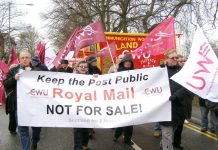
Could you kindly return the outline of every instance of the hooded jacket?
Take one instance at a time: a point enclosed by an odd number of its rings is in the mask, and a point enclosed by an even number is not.
[[[118,72],[123,71],[129,70],[133,70],[134,69],[134,65],[133,60],[131,56],[127,54],[125,54],[123,58],[120,62],[118,68]],[[124,66],[124,62],[127,62],[125,61],[130,61],[132,65],[131,64],[131,68],[125,68]]]

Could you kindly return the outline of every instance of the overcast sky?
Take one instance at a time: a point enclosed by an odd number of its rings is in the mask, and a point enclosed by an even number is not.
[[[30,24],[35,27],[38,32],[44,36],[46,35],[45,27],[42,26],[46,26],[45,25],[42,19],[40,19],[40,13],[45,12],[49,7],[50,0],[15,0],[15,4],[17,4],[17,9],[25,13],[23,17],[22,15],[20,19],[24,21],[25,23]],[[22,4],[34,4],[33,6],[23,5],[19,5]]]

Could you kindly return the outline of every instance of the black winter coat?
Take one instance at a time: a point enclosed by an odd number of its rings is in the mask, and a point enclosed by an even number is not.
[[[180,124],[183,124],[185,119],[189,119],[191,116],[192,105],[193,95],[192,93],[183,87],[181,85],[170,79],[173,75],[180,71],[181,67],[179,66],[175,66],[173,67],[167,66],[168,73],[169,79],[170,88],[171,92],[171,95],[173,95],[177,98],[171,102],[172,108],[172,121],[166,122],[161,122],[162,125],[169,126],[176,126]]]
[[[45,65],[40,62],[40,64],[39,62],[36,66],[36,68],[38,68],[42,71],[49,71],[49,70],[46,65]]]
[[[55,72],[60,72],[73,73],[73,69],[69,67],[66,68],[68,69],[61,68],[57,69],[54,65],[54,67],[50,69],[50,71]]]
[[[205,99],[204,99],[200,97],[199,98],[199,105],[202,107],[206,107],[205,103]]]
[[[20,69],[20,65],[19,65],[15,67],[10,69],[7,74],[6,77],[6,78],[3,83],[4,85],[4,86],[6,93],[6,114],[13,112],[15,112],[17,109],[17,100],[16,102],[17,97],[16,92],[17,94],[16,86],[17,88],[17,82],[14,77],[15,77],[15,74],[18,73],[19,69]]]
[[[20,71],[18,70],[22,67],[19,65],[15,67],[10,69],[7,74],[6,77],[6,78],[3,83],[4,85],[4,86],[6,93],[6,114],[13,112],[15,112],[17,109],[17,80],[15,80],[15,74],[16,74]],[[36,67],[31,70],[40,71],[41,71],[41,69],[37,67]]]
[[[97,66],[91,66],[91,64],[88,64],[88,70],[90,75],[97,74],[101,75],[102,74],[100,70]]]

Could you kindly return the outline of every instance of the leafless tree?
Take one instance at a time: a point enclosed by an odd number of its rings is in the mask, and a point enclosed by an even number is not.
[[[0,38],[1,36],[0,41],[0,55],[1,59],[5,58],[7,56],[6,49],[5,45],[8,44],[9,38],[9,1],[3,0],[1,1],[0,2]],[[13,10],[11,14],[10,13],[11,21],[17,14],[13,13],[15,12]],[[10,42],[12,43],[14,42],[12,38],[11,37],[13,36],[10,36]],[[14,28],[10,28],[11,34],[14,30]]]
[[[9,29],[9,20],[10,22],[10,30],[12,34],[13,37],[14,31],[18,31],[24,27],[24,24],[23,23],[18,21],[16,18],[22,16],[23,14],[23,13],[17,10],[16,7],[18,5],[14,5],[13,3],[10,3],[10,5],[8,0],[4,0],[0,2],[0,33],[8,33]],[[9,6],[10,8],[10,17],[9,15]],[[10,18],[10,21],[9,19]]]
[[[19,21],[18,18],[23,15],[23,13],[17,10],[17,6],[15,3],[11,3],[14,1],[8,0],[1,0],[0,3],[0,47],[1,51],[0,52],[1,58],[6,58],[9,53],[9,48],[6,46],[9,45],[9,40],[10,42],[10,45],[16,43],[15,39],[19,33],[20,32],[28,26],[28,25],[25,24]],[[10,38],[10,40],[8,39]],[[10,34],[10,37],[9,36]]]
[[[15,44],[17,44],[16,48],[17,46],[17,51],[23,50],[27,50],[31,52],[31,54],[34,54],[35,52],[35,48],[38,43],[39,43],[40,39],[39,35],[38,34],[35,29],[36,28],[34,28],[31,26],[30,26],[25,29],[26,30],[22,32],[18,35],[17,39],[17,43]]]
[[[184,38],[188,41],[196,27],[197,22],[205,30],[217,27],[217,22],[218,0],[88,0],[84,1],[78,0],[52,0],[53,5],[50,11],[42,16],[48,21],[48,26],[50,29],[50,36],[58,47],[62,47],[67,38],[69,37],[73,30],[77,26],[83,26],[88,24],[97,20],[101,20],[104,26],[105,31],[114,32],[143,32],[148,33],[158,24],[170,16],[174,16],[176,21],[176,32],[182,33]],[[189,47],[186,47],[187,50]]]
[[[8,26],[8,5],[5,3],[1,2],[0,5],[0,29],[1,33],[4,33],[6,30]]]

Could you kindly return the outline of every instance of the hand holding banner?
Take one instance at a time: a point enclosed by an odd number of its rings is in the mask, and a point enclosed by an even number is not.
[[[91,75],[87,75],[55,72],[45,72],[37,71],[23,72],[22,76],[18,82],[18,97],[18,124],[25,126],[58,127],[73,127],[96,128],[110,128],[124,126],[141,124],[149,122],[167,121],[171,120],[171,104],[169,100],[170,92],[167,72],[166,68],[154,67],[154,68],[125,71],[111,74],[101,75],[96,78]]]

